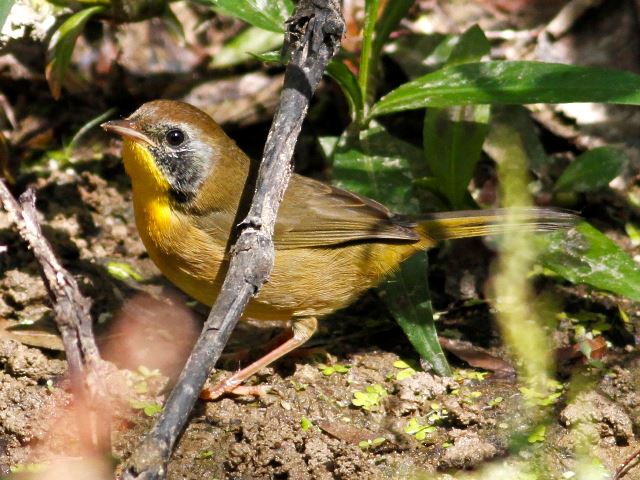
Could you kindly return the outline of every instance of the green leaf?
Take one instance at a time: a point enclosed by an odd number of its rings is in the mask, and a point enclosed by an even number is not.
[[[162,411],[162,407],[163,406],[158,403],[154,403],[144,406],[143,411],[147,417],[152,417],[156,415]]]
[[[346,365],[336,364],[332,365],[328,365],[321,363],[317,365],[319,370],[326,376],[330,376],[336,373],[346,374],[352,366]]]
[[[482,147],[489,129],[490,108],[486,105],[451,107],[446,109],[426,108],[423,129],[423,139],[425,159],[433,175],[432,181],[438,186],[434,193],[441,193],[447,199],[449,206],[454,209],[472,208],[476,206],[469,195],[468,186],[482,153]],[[490,45],[481,29],[473,25],[459,37],[458,41],[449,54],[447,65],[454,65],[480,59],[490,51]]]
[[[415,433],[425,426],[421,424],[420,424],[416,418],[411,418],[404,428],[404,432],[411,435],[415,434]]]
[[[333,153],[333,183],[337,186],[377,200],[389,207],[403,213],[418,213],[417,203],[412,199],[410,161],[420,161],[422,155],[420,149],[391,135],[382,126],[374,125],[360,132],[357,138],[346,133],[341,137]]]
[[[162,405],[157,402],[151,401],[144,401],[132,399],[128,402],[132,408],[138,410],[142,410],[146,416],[152,417],[156,415],[161,412],[163,408]]]
[[[413,197],[410,164],[420,162],[422,154],[419,149],[391,135],[382,126],[374,125],[360,133],[357,139],[344,134],[334,150],[333,158],[334,184],[341,187],[372,198],[399,212],[406,213],[417,213],[419,209],[416,201]],[[384,284],[379,287],[383,299],[420,356],[432,366],[436,372],[442,375],[449,375],[450,371],[444,355],[438,342],[433,317],[426,274],[428,269],[427,253],[420,253],[402,263],[399,271]]]
[[[416,372],[415,370],[411,369],[406,369],[402,370],[396,374],[396,380],[400,381],[409,378],[415,374]]]
[[[362,36],[362,42],[358,77],[358,81],[361,91],[361,95],[366,105],[370,98],[370,86],[372,78],[371,71],[377,60],[372,53],[373,38],[379,9],[379,0],[365,0],[365,15]]]
[[[471,104],[520,104],[543,103],[598,102],[640,105],[640,76],[623,71],[571,65],[522,61],[490,61],[492,62],[470,63],[444,68],[402,85],[385,96],[373,107],[370,117],[402,111],[427,107],[442,107]]]
[[[438,340],[427,277],[428,269],[428,256],[426,252],[420,252],[402,263],[399,271],[385,282],[378,287],[381,297],[385,302],[396,320],[421,358],[428,362],[435,372],[442,376],[451,376],[452,373]]]
[[[267,52],[261,53],[249,53],[250,56],[261,62],[266,63],[275,63],[282,64],[286,63],[286,59],[282,55],[282,50],[272,50]]]
[[[416,439],[421,441],[426,439],[427,434],[432,433],[436,431],[436,427],[428,425],[421,424],[415,417],[410,419],[403,429],[405,433],[415,436]]]
[[[112,262],[114,261],[106,263],[107,270],[110,275],[120,280],[127,280],[131,279],[139,282],[143,280],[143,278],[133,267],[126,263],[122,262]]]
[[[308,418],[304,416],[303,416],[300,421],[301,429],[302,431],[306,431],[313,426],[313,422]]]
[[[134,384],[134,391],[139,394],[144,394],[148,393],[148,386],[147,382],[143,380]]]
[[[199,452],[197,456],[198,459],[208,459],[213,457],[215,453],[213,450],[203,450]]]
[[[458,41],[453,47],[446,63],[448,67],[471,62],[478,61],[484,56],[490,53],[490,44],[483,31],[476,24],[467,30],[460,36]]]
[[[424,151],[425,159],[432,172],[433,180],[437,186],[439,192],[445,196],[453,209],[463,209],[475,207],[469,196],[468,187],[469,183],[474,174],[477,163],[481,156],[483,144],[489,129],[490,106],[466,106],[444,109],[430,108],[426,109],[423,131]]]
[[[6,20],[14,3],[14,0],[3,0],[0,4],[0,30],[2,30],[2,26],[3,27]]]
[[[351,367],[352,366],[348,365],[335,364],[334,366],[333,364],[334,371],[338,373],[344,374],[348,373]]]
[[[589,285],[597,289],[611,292],[626,297],[635,301],[640,301],[640,268],[629,255],[605,235],[584,221],[574,229],[568,232],[560,232],[538,237],[543,244],[545,248],[538,261],[546,268],[554,272],[572,283]]]
[[[52,36],[47,54],[49,59],[45,72],[48,83],[52,94],[54,98],[58,99],[61,94],[61,86],[70,63],[72,55],[77,39],[82,32],[88,20],[93,16],[104,11],[105,6],[95,6],[90,8],[84,9],[74,14],[67,19]]]
[[[416,373],[416,369],[404,360],[398,360],[393,363],[393,367],[400,369],[400,371],[396,373],[395,379],[399,381],[404,379],[409,378]]]
[[[204,0],[200,3],[208,4],[217,11],[242,20],[252,25],[261,29],[280,33],[284,32],[284,23],[293,11],[293,0]]]
[[[326,72],[331,78],[333,78],[340,87],[347,101],[352,121],[356,121],[362,113],[364,107],[362,93],[358,84],[358,80],[343,62],[333,59],[328,66]]]
[[[211,62],[211,66],[217,68],[225,68],[242,63],[256,56],[277,48],[281,46],[283,41],[283,37],[281,33],[276,33],[253,26],[249,26],[226,43],[215,56]]]
[[[400,359],[395,361],[394,361],[392,365],[396,368],[401,369],[413,368],[407,361]]]
[[[352,404],[355,406],[361,407],[365,410],[370,411],[378,410],[380,403],[388,394],[387,390],[381,384],[374,384],[366,387],[365,391],[357,391],[353,392]]]
[[[372,47],[372,58],[378,59],[383,47],[389,36],[396,28],[400,21],[406,14],[409,9],[415,2],[415,0],[393,0],[387,1],[383,12],[379,15],[375,30],[375,36]]]
[[[358,442],[358,447],[364,450],[365,450],[371,447],[370,441],[366,440],[365,440]]]
[[[609,182],[619,175],[626,163],[627,159],[625,155],[621,150],[611,147],[606,146],[593,149],[584,153],[576,158],[564,171],[555,184],[554,190],[561,192],[571,191],[578,192],[587,192],[596,190],[607,186]]]

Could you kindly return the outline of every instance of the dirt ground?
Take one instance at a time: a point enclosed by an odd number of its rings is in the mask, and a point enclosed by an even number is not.
[[[388,479],[515,478],[507,472],[530,468],[530,478],[609,478],[640,446],[640,357],[637,351],[640,304],[543,276],[533,280],[537,297],[552,297],[560,314],[548,317],[549,352],[555,352],[558,367],[557,382],[548,398],[531,398],[518,382],[486,297],[490,267],[497,253],[481,239],[450,243],[430,253],[430,284],[440,332],[459,355],[448,355],[456,375],[445,379],[420,370],[415,352],[373,291],[347,310],[322,320],[319,333],[305,347],[257,375],[250,383],[273,387],[262,397],[230,397],[198,404],[169,466],[169,479]],[[14,105],[19,122],[10,139],[23,163],[13,191],[34,186],[44,232],[93,304],[92,311],[102,355],[116,366],[105,378],[112,395],[112,438],[115,464],[127,458],[155,419],[208,311],[167,284],[146,254],[134,225],[130,186],[119,159],[119,144],[97,131],[85,137],[68,161],[50,153],[90,118],[114,105],[125,115],[145,100],[157,97],[181,98],[209,109],[251,155],[259,156],[281,80],[281,70],[242,67],[216,75],[201,71],[197,49],[177,48],[161,25],[126,25],[119,30],[119,65],[107,74],[82,73],[97,76],[91,90],[72,90],[57,103],[50,98],[43,75],[44,45],[38,42],[13,44],[12,58],[0,57],[2,96]],[[69,413],[73,404],[66,375],[66,364],[38,267],[4,214],[0,216],[0,324],[0,477],[22,478],[37,475],[56,456],[74,462],[84,453]],[[600,144],[618,144],[631,156],[628,171],[612,189],[579,199],[583,215],[637,259],[640,251],[623,232],[624,219],[638,219],[638,210],[624,200],[637,180],[639,153],[637,109],[561,106],[534,109],[536,128],[550,154],[569,155]],[[569,34],[553,42],[520,45],[518,38],[493,47],[499,56],[604,65],[640,72],[635,2],[604,2]],[[529,2],[533,7],[496,12],[492,2],[446,2],[445,10],[434,9],[434,28],[458,31],[478,21],[485,30],[507,37],[513,24],[524,31],[551,18],[561,2]],[[324,173],[315,139],[320,134],[334,134],[341,106],[331,102],[337,91],[326,82],[320,89],[297,151],[297,169],[321,177]],[[284,326],[245,322],[234,333],[214,380],[253,359]],[[594,347],[604,356],[590,365],[576,348],[575,337],[584,326],[602,333]],[[94,45],[81,39],[74,60],[81,71],[98,51],[114,61],[113,44]],[[218,21],[208,45],[216,45],[237,31],[237,22]],[[390,52],[387,66],[390,71],[403,65],[401,56]],[[640,465],[623,478],[640,479]],[[484,158],[479,175],[494,167]],[[180,20],[187,23],[190,17],[179,10]],[[136,48],[149,40],[153,48]]]
[[[529,427],[518,383],[510,373],[482,373],[451,357],[457,372],[453,379],[442,378],[395,363],[402,358],[411,363],[416,358],[398,327],[382,312],[377,297],[370,295],[346,312],[324,320],[321,332],[304,353],[291,356],[259,375],[255,382],[271,384],[273,391],[260,398],[228,398],[198,405],[171,464],[168,478],[431,478],[430,473],[475,469],[490,460],[505,462],[539,462],[552,469],[553,479],[573,469],[576,425],[589,424],[589,437],[606,471],[612,472],[640,445],[635,434],[640,418],[639,384],[640,358],[622,328],[607,335],[611,343],[602,368],[587,368],[576,359],[564,361],[562,379],[575,378],[549,406],[545,443],[528,443]],[[162,279],[147,257],[135,231],[126,178],[115,158],[102,163],[55,174],[49,179],[36,181],[39,209],[47,232],[68,268],[76,274],[86,294],[94,299],[93,313],[99,321],[100,342],[107,358],[134,371],[115,372],[113,382],[126,386],[120,392],[123,401],[114,416],[113,441],[117,458],[126,458],[153,420],[140,409],[131,408],[132,402],[153,403],[165,398],[166,379],[135,371],[141,364],[152,370],[160,367],[164,373],[177,372],[205,310],[201,306],[189,304]],[[2,432],[0,464],[6,474],[15,465],[37,465],[56,453],[73,458],[73,429],[64,432],[65,407],[71,400],[65,389],[65,368],[58,339],[51,331],[51,313],[35,262],[2,216],[0,240],[12,253],[1,256],[3,276],[0,285],[0,313],[6,325],[0,343],[0,428]],[[487,305],[456,303],[440,320],[443,330],[456,331],[497,358],[504,356],[498,334],[492,325]],[[640,319],[636,307],[619,299],[564,285],[560,290],[569,305],[597,307],[608,314],[622,304],[634,326]],[[279,328],[245,324],[234,335],[229,349],[241,354],[265,343]],[[383,386],[385,393],[367,410],[353,404],[354,393],[375,385]],[[121,280],[108,273],[108,261],[125,263],[141,274],[140,280]],[[449,250],[434,260],[434,284],[453,260]],[[418,439],[405,428],[412,417],[430,427],[424,439]],[[555,334],[558,348],[565,346],[574,325],[561,321]],[[230,357],[225,366],[233,370],[240,360]],[[544,284],[538,288],[559,291],[555,284]],[[174,324],[180,314],[188,327]],[[329,365],[338,365],[337,371],[325,370]]]

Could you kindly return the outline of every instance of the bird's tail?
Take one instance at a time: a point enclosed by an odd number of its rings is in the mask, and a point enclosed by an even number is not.
[[[580,218],[577,214],[568,211],[549,208],[510,208],[508,209],[500,209],[457,211],[444,213],[436,213],[424,215],[417,219],[419,232],[429,241],[435,243],[443,240],[501,234],[516,231],[539,232],[551,231],[570,227],[576,224]]]

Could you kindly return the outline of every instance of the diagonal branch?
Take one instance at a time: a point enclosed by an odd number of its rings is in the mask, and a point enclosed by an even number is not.
[[[207,377],[218,359],[230,335],[251,297],[255,295],[268,277],[273,265],[275,252],[272,237],[278,208],[291,174],[290,162],[298,135],[311,98],[329,61],[338,50],[344,27],[338,0],[301,0],[287,24],[285,51],[289,59],[280,104],[267,139],[251,206],[246,217],[239,225],[238,239],[231,251],[231,260],[224,283],[189,359],[155,426],[134,452],[123,475],[124,479],[159,479],[166,477],[166,465]]]

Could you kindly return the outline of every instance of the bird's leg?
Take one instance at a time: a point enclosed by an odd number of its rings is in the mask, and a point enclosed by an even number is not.
[[[226,393],[238,393],[243,394],[247,392],[247,387],[239,387],[241,383],[253,375],[261,369],[269,365],[303,344],[311,338],[317,329],[317,319],[313,317],[306,317],[298,319],[294,319],[292,324],[293,336],[282,344],[248,366],[225,379],[212,388],[205,388],[201,393],[200,398],[206,400],[213,400]]]

